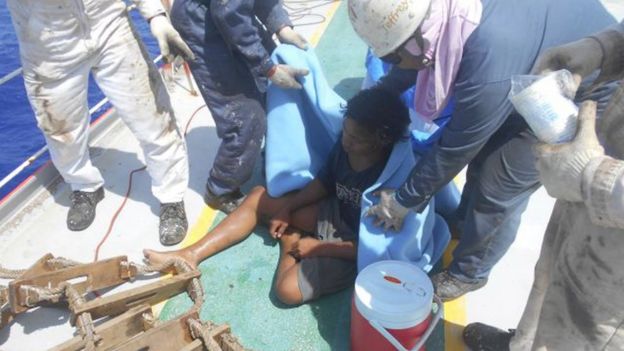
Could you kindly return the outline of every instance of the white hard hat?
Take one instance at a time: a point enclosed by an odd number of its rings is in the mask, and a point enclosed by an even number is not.
[[[410,37],[422,23],[426,15],[432,0],[348,0],[349,17],[353,27],[358,34],[372,49],[374,54],[379,57],[384,56],[394,51]]]

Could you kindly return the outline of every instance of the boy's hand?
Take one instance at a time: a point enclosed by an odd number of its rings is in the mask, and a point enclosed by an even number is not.
[[[291,209],[287,206],[285,206],[279,211],[271,218],[269,227],[269,231],[271,235],[274,239],[279,239],[284,233],[289,226]]]
[[[321,241],[317,239],[310,237],[304,237],[299,240],[293,244],[291,251],[289,251],[289,254],[298,260],[311,257],[316,256],[315,251],[314,253],[315,249],[320,245]]]

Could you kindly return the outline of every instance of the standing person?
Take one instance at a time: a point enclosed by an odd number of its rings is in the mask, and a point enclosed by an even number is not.
[[[265,98],[267,79],[284,88],[302,88],[295,78],[307,74],[307,70],[272,63],[270,53],[276,47],[270,35],[276,33],[281,42],[294,44],[303,49],[307,47],[305,39],[293,31],[291,22],[280,1],[230,0],[175,0],[171,12],[172,22],[196,55],[196,60],[190,63],[191,70],[198,84],[199,89],[215,121],[218,136],[222,140],[207,181],[205,197],[205,203],[228,214],[240,204],[244,196],[240,191],[240,186],[249,179],[260,151],[266,127]]]
[[[540,178],[549,194],[557,199],[544,239],[539,259],[535,268],[535,279],[526,307],[515,334],[479,323],[470,324],[464,330],[464,341],[474,350],[624,350],[624,274],[622,254],[624,250],[624,89],[621,84],[612,97],[601,119],[596,122],[596,106],[594,102],[584,102],[579,113],[579,128],[575,139],[569,143],[558,145],[541,144],[536,148]],[[624,78],[624,22],[617,26],[590,37],[547,51],[538,61],[534,72],[541,73],[566,68],[581,79],[600,69],[599,82]]]
[[[280,255],[275,282],[276,293],[280,300],[287,304],[299,304],[351,286],[357,273],[356,255],[363,193],[377,182],[385,167],[395,144],[405,137],[410,120],[408,111],[397,95],[379,88],[361,91],[348,102],[345,111],[342,135],[335,144],[325,164],[316,177],[300,190],[277,198],[269,196],[264,187],[255,187],[240,206],[195,244],[181,250],[166,252],[144,250],[145,257],[153,264],[163,263],[175,257],[184,259],[195,267],[203,260],[247,238],[262,219],[269,219],[271,236],[280,240]]]
[[[132,26],[125,3],[119,0],[81,0],[69,2],[62,0],[37,1],[33,0],[9,0],[7,4],[10,10],[18,38],[26,90],[40,128],[44,134],[53,163],[64,179],[72,187],[71,202],[66,224],[70,230],[78,231],[86,229],[95,219],[96,204],[104,198],[103,179],[98,169],[92,165],[88,150],[89,115],[87,101],[88,75],[92,74],[96,82],[115,108],[120,117],[139,140],[145,156],[148,171],[152,179],[152,191],[161,204],[159,234],[162,245],[178,244],[184,237],[188,226],[183,201],[188,181],[188,164],[185,143],[177,127],[166,88],[158,71],[147,55]],[[193,54],[170,24],[159,0],[134,0],[142,16],[147,20],[164,57],[172,56],[170,48],[192,58]]]
[[[522,213],[526,207],[529,197],[540,185],[532,151],[536,139],[524,121],[513,109],[508,97],[511,75],[528,73],[539,54],[547,48],[578,39],[614,23],[614,19],[597,0],[530,0],[526,1],[468,0],[349,0],[349,14],[354,28],[376,55],[402,69],[410,69],[417,74],[416,83],[415,110],[426,120],[435,120],[452,96],[456,102],[452,117],[443,129],[439,140],[418,161],[406,183],[396,191],[388,190],[381,194],[381,203],[370,212],[388,226],[400,227],[408,210],[421,211],[436,192],[451,180],[468,164],[467,178],[457,216],[461,238],[448,268],[432,277],[436,294],[445,301],[459,297],[486,284],[489,273],[514,240]],[[380,84],[402,90],[408,86],[401,86],[395,70]],[[600,94],[607,95],[606,91],[597,91],[595,98]]]

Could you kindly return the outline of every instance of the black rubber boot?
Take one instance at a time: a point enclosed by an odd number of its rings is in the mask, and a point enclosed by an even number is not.
[[[445,270],[431,277],[435,293],[443,302],[449,301],[460,297],[467,293],[478,289],[484,286],[487,282],[487,278],[474,283],[461,281],[453,276],[446,270]]]
[[[515,330],[506,331],[501,329],[481,323],[472,323],[464,328],[463,337],[465,344],[473,351],[509,351],[510,342],[515,333]]]
[[[104,197],[104,191],[102,186],[95,191],[91,192],[81,191],[73,191],[70,196],[71,204],[67,217],[67,221],[66,221],[68,229],[74,231],[81,231],[87,228],[93,223],[95,216],[97,203],[101,201]]]
[[[238,190],[220,195],[214,194],[208,187],[204,196],[204,200],[206,204],[214,209],[216,209],[228,214],[232,212],[237,208],[238,208],[243,201],[245,197],[243,193]]]
[[[186,215],[183,201],[179,202],[173,203],[165,203],[161,204],[160,213],[159,238],[162,245],[168,246],[180,243],[186,235],[188,227],[188,223]]]

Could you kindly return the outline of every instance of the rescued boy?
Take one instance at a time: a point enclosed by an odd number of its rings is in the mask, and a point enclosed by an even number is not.
[[[324,166],[312,181],[301,189],[277,198],[270,197],[263,186],[254,188],[239,207],[196,243],[181,250],[161,252],[146,249],[143,254],[151,264],[159,264],[175,258],[181,258],[195,267],[203,260],[247,238],[259,222],[268,223],[270,235],[280,242],[280,257],[276,271],[275,288],[277,296],[283,303],[291,305],[300,304],[351,286],[357,274],[356,258],[357,254],[358,230],[360,224],[362,193],[374,184],[384,169],[395,144],[406,137],[410,120],[408,110],[396,94],[380,88],[371,88],[360,92],[348,101],[344,110],[343,130]]]

